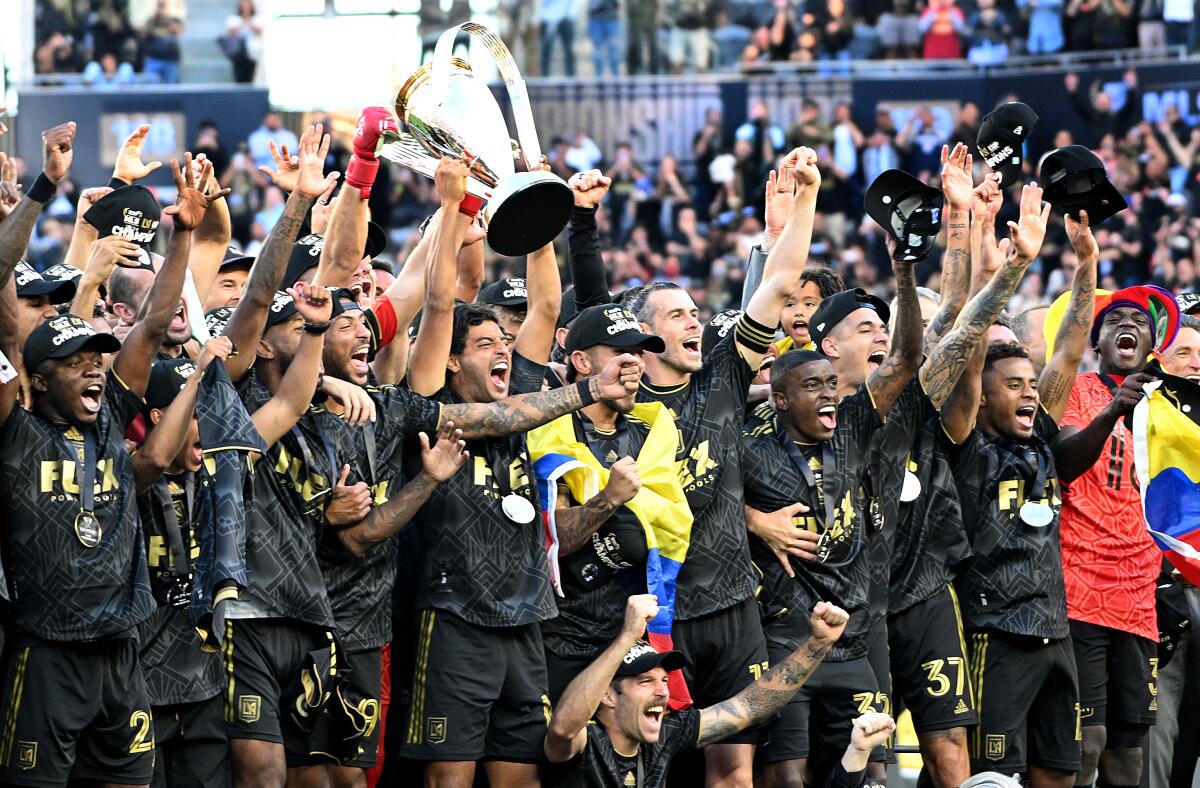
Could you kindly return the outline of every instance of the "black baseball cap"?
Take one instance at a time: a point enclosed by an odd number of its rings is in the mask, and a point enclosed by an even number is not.
[[[48,296],[51,304],[69,303],[74,297],[76,290],[75,280],[47,279],[40,274],[27,262],[21,261],[16,266],[13,273],[18,297],[33,298]]]
[[[1040,161],[1038,182],[1042,186],[1044,199],[1055,208],[1077,219],[1081,210],[1087,211],[1090,226],[1096,226],[1127,207],[1127,203],[1115,186],[1109,181],[1103,162],[1089,149],[1080,145],[1069,145],[1047,153]]]
[[[528,298],[526,280],[520,276],[513,278],[506,278],[490,284],[481,289],[477,298],[477,303],[486,304],[491,306],[518,307],[522,308],[526,307]]]
[[[865,195],[864,206],[867,213],[878,225],[893,236],[898,241],[893,256],[896,261],[910,262],[925,259],[939,231],[943,198],[941,192],[930,187],[909,173],[893,168],[880,174],[869,187]]]
[[[146,187],[138,185],[129,185],[114,190],[95,202],[85,213],[83,219],[98,229],[98,238],[120,235],[145,249],[153,243],[160,222],[162,210],[156,198]]]
[[[363,257],[374,259],[386,249],[387,243],[387,235],[382,226],[373,221],[368,221]]]
[[[111,334],[97,332],[90,323],[72,313],[47,320],[33,330],[25,342],[23,357],[26,369],[32,372],[45,360],[65,358],[77,352],[90,351],[105,353],[115,353],[121,349],[121,342]]]
[[[392,263],[383,259],[373,259],[371,265],[373,270],[386,272],[395,276],[395,271]]]
[[[661,667],[668,671],[681,670],[686,664],[686,659],[682,652],[675,650],[659,652],[648,642],[644,640],[638,640],[623,657],[613,677],[619,678],[639,675],[647,672],[657,667]]]
[[[1016,182],[1021,175],[1023,160],[1023,144],[1029,137],[1038,119],[1037,115],[1027,104],[1011,101],[996,108],[982,119],[977,137],[977,150],[992,170],[1001,174],[1001,185],[1007,187]]]
[[[289,257],[289,261],[280,287],[285,288],[293,286],[308,269],[317,267],[325,241],[324,235],[310,233],[298,239],[294,244]]]
[[[169,406],[187,382],[198,371],[194,361],[188,358],[156,359],[151,368],[144,399],[144,411],[154,408],[163,409]]]
[[[611,304],[589,307],[578,314],[573,323],[564,348],[568,354],[600,345],[623,349],[639,348],[654,353],[662,353],[665,349],[665,343],[660,337],[642,332],[636,317],[629,311],[619,306]]]
[[[289,293],[282,291],[276,291],[272,303],[268,310],[266,326],[268,328],[288,320],[297,314],[297,311],[293,297]]]
[[[211,337],[219,336],[223,334],[228,322],[234,313],[234,309],[226,306],[222,306],[209,311],[205,316],[205,324]]]
[[[242,268],[248,271],[253,265],[256,258],[251,255],[246,255],[240,250],[234,247],[228,247],[225,255],[219,266],[219,270],[229,270]]]
[[[702,355],[706,356],[718,343],[728,335],[742,315],[741,310],[725,309],[715,314],[705,326],[702,335]]]
[[[1175,298],[1181,314],[1193,315],[1200,310],[1200,294],[1194,293],[1179,293]]]
[[[856,310],[863,308],[875,310],[884,324],[888,324],[890,317],[890,310],[885,301],[859,288],[853,288],[823,299],[810,319],[808,324],[809,336],[819,352],[823,339],[828,336],[835,326]]]
[[[578,314],[578,308],[575,299],[574,286],[566,288],[560,300],[560,310],[556,324],[556,328],[564,328],[568,326]]]

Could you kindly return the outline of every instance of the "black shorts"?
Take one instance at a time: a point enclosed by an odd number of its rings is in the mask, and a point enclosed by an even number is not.
[[[585,657],[565,657],[561,656],[546,648],[545,653],[548,681],[548,695],[553,706],[556,704],[570,682],[585,669],[589,666],[594,659]]]
[[[853,721],[868,710],[891,714],[890,699],[878,689],[875,673],[866,657],[841,662],[823,662],[768,728],[768,742],[758,749],[765,763],[775,763],[808,758],[810,754],[827,758],[830,765],[841,757],[850,742]],[[880,748],[872,753],[871,761],[884,762],[887,752]],[[771,659],[777,664],[787,657],[786,653],[772,651]]]
[[[977,719],[959,607],[953,590],[948,587],[941,592],[889,618],[888,629],[894,697],[910,710],[917,733],[975,726]]]
[[[683,671],[694,705],[700,709],[726,700],[760,677],[769,668],[769,656],[756,600],[751,598],[726,609],[694,619],[673,622],[672,636],[675,648],[685,655],[687,663]],[[761,736],[761,726],[755,726],[722,740],[722,744],[756,744]]]
[[[365,719],[366,725],[363,736],[359,741],[361,751],[359,756],[343,763],[344,766],[366,769],[374,767],[377,762],[379,745],[382,675],[381,648],[362,651],[343,652],[338,664],[339,675],[343,675],[346,680],[344,691]]]
[[[402,757],[428,761],[476,761],[485,758],[504,761],[534,763],[542,758],[543,742],[551,714],[550,702],[546,694],[547,679],[541,631],[537,624],[499,628],[478,627],[447,611],[427,609],[421,611],[410,713],[403,735]]]
[[[969,633],[968,644],[972,683],[976,693],[976,707],[979,723],[970,740],[972,773],[990,770],[1009,774],[1024,771],[1031,766],[1074,772],[1080,769],[1081,747],[1080,709],[1075,661],[1070,639],[1050,640],[991,631]]]
[[[207,700],[168,706],[157,706],[152,709],[156,747],[151,788],[221,788],[231,785],[232,773],[228,742],[224,720],[224,698],[219,694]]]
[[[1157,644],[1138,635],[1086,622],[1071,620],[1069,624],[1079,679],[1081,713],[1084,726],[1100,726],[1112,721],[1135,725],[1149,725],[1155,723],[1157,707]]]
[[[2,702],[3,726],[0,730],[0,783],[25,786],[64,785],[71,779],[92,780],[104,783],[147,784],[152,777],[155,741],[148,691],[134,638],[86,643],[52,643],[13,633],[6,667]]]
[[[285,619],[227,619],[224,652],[228,682],[225,695],[225,720],[228,738],[259,740],[283,744],[289,767],[311,764],[309,736],[295,725],[289,710],[300,691],[300,676],[310,652],[327,645],[326,636],[321,630]]]
[[[878,690],[889,702],[893,698],[890,662],[891,657],[888,641],[888,623],[885,616],[879,616],[872,625],[868,633],[868,649],[867,658],[875,675]],[[886,763],[893,764],[897,762],[893,748],[894,743],[890,737],[881,748]],[[894,713],[890,708],[888,714]]]

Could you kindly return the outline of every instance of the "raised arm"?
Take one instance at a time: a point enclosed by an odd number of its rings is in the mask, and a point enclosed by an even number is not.
[[[1053,354],[1048,360],[1038,382],[1040,402],[1045,411],[1057,422],[1061,419],[1081,361],[1088,344],[1094,312],[1094,300],[1097,277],[1098,248],[1090,229],[1086,212],[1080,211],[1079,222],[1067,215],[1065,221],[1068,236],[1079,260],[1066,313],[1055,337]]]
[[[327,176],[322,175],[325,157],[329,143],[328,135],[322,137],[314,125],[304,131],[299,144],[299,164],[301,169],[296,188],[288,198],[281,216],[267,238],[251,270],[245,290],[223,333],[230,337],[236,348],[245,349],[229,359],[227,367],[231,380],[237,381],[249,370],[255,359],[254,348],[265,330],[268,311],[283,278],[293,245],[312,202],[337,180],[338,172],[332,172]]]
[[[305,413],[312,401],[320,372],[324,338],[324,333],[311,333],[305,330],[296,353],[289,365],[277,390],[269,401],[251,415],[254,425],[267,447],[271,447],[291,429]],[[287,291],[293,297],[298,312],[307,324],[328,324],[332,308],[332,299],[329,291],[319,285],[299,282]]]
[[[0,425],[6,423],[13,412],[17,407],[20,394],[20,378],[14,365],[18,363],[21,351],[18,341],[18,301],[16,293],[15,281],[10,272],[0,279],[0,352],[4,357],[0,362],[0,393]]]
[[[93,242],[83,275],[79,280],[71,306],[71,313],[89,319],[92,314],[99,296],[100,288],[107,282],[115,267],[123,261],[131,266],[137,265],[140,246],[119,235],[111,235]]]
[[[177,203],[163,212],[172,217],[174,227],[164,264],[155,277],[142,315],[124,340],[114,362],[113,369],[129,389],[138,396],[143,396],[148,381],[151,363],[179,307],[190,252],[193,231],[203,218],[210,202],[229,192],[227,188],[207,197],[196,188],[196,175],[192,167],[191,154],[186,152],[182,174],[177,160],[171,162],[178,192]],[[212,162],[205,162],[205,175],[211,171]]]
[[[777,176],[773,169],[768,176],[765,198],[764,229],[760,245],[751,249],[747,263],[740,308],[745,311],[762,282],[768,257],[785,228],[792,213],[795,202],[794,195],[785,185],[781,188],[782,178],[792,181],[791,174]]]
[[[876,409],[880,416],[885,418],[893,405],[921,365],[924,356],[923,337],[923,328],[915,278],[915,261],[893,261],[898,304],[894,330],[889,354],[879,367],[868,376],[866,384]],[[930,395],[934,402],[939,401]]]
[[[811,635],[780,664],[774,666],[732,698],[701,710],[700,715],[700,730],[696,746],[701,747],[717,742],[770,717],[784,707],[814,672],[843,631],[849,616],[845,611],[827,602],[819,602],[811,613]]]
[[[452,340],[457,253],[469,218],[458,211],[466,195],[466,182],[469,171],[465,161],[443,157],[435,174],[435,184],[442,201],[441,219],[433,229],[432,256],[426,277],[426,291],[420,330],[412,349],[408,375],[409,388],[416,393],[430,397],[444,386],[448,359]]]
[[[464,403],[445,405],[442,409],[442,421],[452,420],[468,439],[489,436],[501,436],[530,430],[602,399],[618,400],[636,393],[645,366],[641,359],[630,354],[622,354],[611,359],[600,374],[571,385],[556,389],[513,396],[492,403]]]
[[[57,183],[65,177],[69,171],[73,156],[73,142],[76,131],[76,123],[68,122],[44,131],[42,135],[44,163],[42,173],[0,225],[0,282],[6,281],[24,255],[35,224],[42,209],[54,196]]]
[[[514,349],[529,361],[544,365],[548,360],[554,341],[555,331],[560,309],[562,290],[557,261],[552,243],[527,256],[526,279],[528,298],[527,316],[518,333]]]
[[[407,374],[410,348],[407,331],[422,305],[426,288],[425,281],[428,257],[433,235],[428,228],[406,260],[400,272],[385,292],[383,298],[376,301],[376,314],[385,309],[391,309],[394,325],[392,336],[381,336],[381,346],[372,362],[372,368],[378,381],[386,385],[398,384]],[[440,216],[435,214],[432,224],[440,220]]]
[[[227,202],[223,196],[218,196],[210,205],[201,222],[194,231],[192,249],[189,258],[189,267],[198,297],[203,302],[217,276],[220,265],[227,251],[232,237],[231,220]],[[222,192],[215,173],[210,166],[207,171],[209,175],[201,181],[198,188],[207,196]]]
[[[419,433],[422,455],[422,471],[382,505],[372,508],[369,514],[358,523],[338,531],[338,535],[344,546],[355,556],[362,557],[376,544],[383,542],[403,529],[412,519],[440,484],[449,480],[469,457],[460,433],[451,422],[446,422],[440,429],[436,443],[431,449],[426,433]]]
[[[942,150],[941,186],[945,198],[947,233],[947,246],[942,265],[940,306],[925,330],[924,342],[925,348],[932,348],[950,328],[968,299],[970,282],[970,211],[973,199],[972,176],[972,157],[965,145],[957,143],[951,153],[945,145]],[[988,176],[980,186],[998,189],[993,176]],[[922,367],[922,382],[924,383],[924,367]]]
[[[556,706],[544,739],[544,752],[551,763],[561,763],[571,760],[585,748],[587,741],[586,726],[598,708],[624,657],[642,637],[649,623],[658,613],[657,596],[647,594],[628,597],[623,626],[619,635],[601,655],[573,679],[564,691]]]
[[[79,202],[76,208],[76,219],[73,227],[71,240],[64,257],[63,263],[77,269],[84,270],[90,256],[93,244],[98,238],[98,229],[83,218],[86,213],[96,201],[114,190],[109,186],[85,189],[80,195]]]
[[[352,283],[362,258],[366,241],[368,204],[358,189],[342,187],[335,199],[318,266],[322,271],[321,276],[330,286],[347,287]]]
[[[596,170],[591,170],[574,174],[568,182],[575,198],[567,233],[568,268],[574,288],[574,300],[579,311],[592,306],[611,302],[607,275],[601,253],[596,217],[598,207],[611,186],[611,178]]]

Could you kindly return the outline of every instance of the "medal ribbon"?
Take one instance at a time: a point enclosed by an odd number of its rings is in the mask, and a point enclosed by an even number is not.
[[[76,465],[76,479],[80,497],[81,511],[94,515],[94,491],[98,446],[97,438],[93,429],[86,429],[83,434],[83,453]]]

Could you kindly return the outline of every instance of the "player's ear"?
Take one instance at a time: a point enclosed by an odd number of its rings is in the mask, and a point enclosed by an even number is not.
[[[163,415],[163,410],[156,408],[152,408],[150,411],[149,416],[151,423],[156,426],[160,423]]]
[[[840,354],[838,352],[836,339],[831,336],[827,336],[820,342],[820,350],[826,357],[832,360],[838,358]]]
[[[557,328],[555,332],[555,337],[557,344],[561,347],[565,348],[565,345],[569,330],[566,328]]]
[[[780,391],[773,391],[771,393],[771,397],[774,408],[778,411],[786,411],[788,408],[788,400],[786,394]]]
[[[601,700],[601,705],[610,708],[616,708],[618,692],[616,688],[616,684],[619,679],[614,679],[605,690]]]
[[[45,377],[40,373],[34,372],[29,374],[30,383],[33,389],[41,393],[44,393],[49,389]]]
[[[454,373],[459,373],[461,370],[461,365],[459,355],[452,354],[448,356],[447,365],[447,371]]]
[[[581,374],[590,377],[593,373],[592,359],[585,353],[577,350],[573,352],[569,358],[568,363],[574,367],[577,375]]]
[[[260,339],[257,347],[256,354],[259,358],[270,359],[274,359],[274,352],[272,347],[268,342],[263,339]]]

